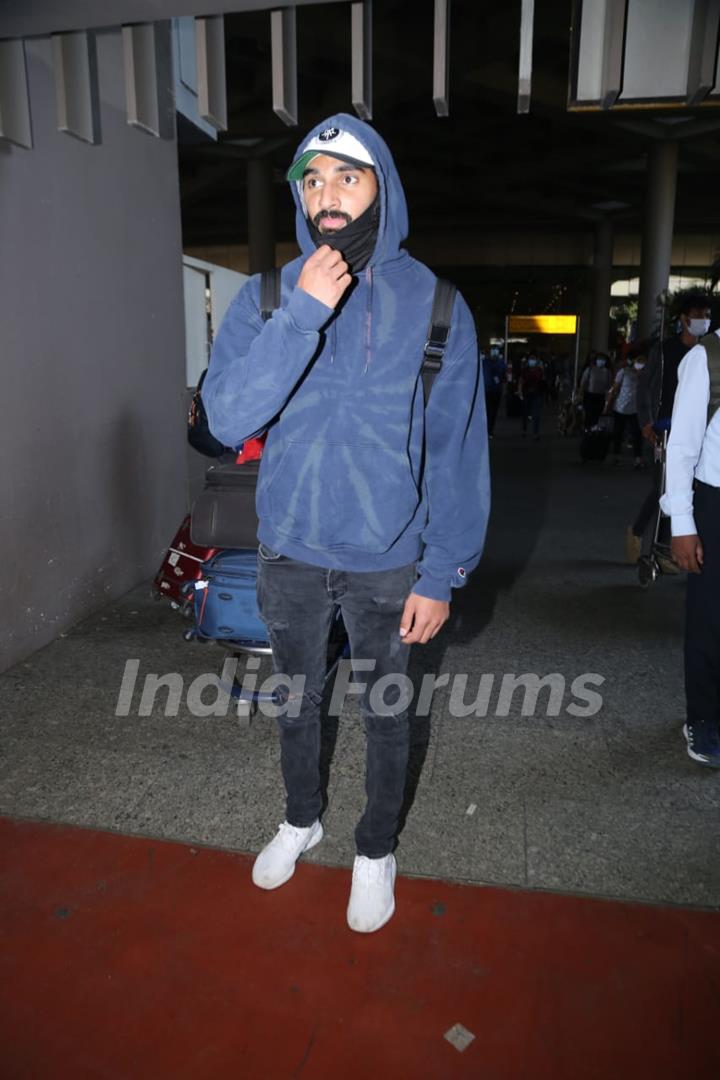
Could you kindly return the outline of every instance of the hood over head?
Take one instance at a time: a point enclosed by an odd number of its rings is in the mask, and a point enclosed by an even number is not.
[[[398,172],[389,149],[378,133],[368,124],[348,114],[341,113],[327,118],[310,131],[298,148],[293,159],[294,163],[304,154],[311,143],[313,147],[323,144],[324,150],[317,149],[316,153],[325,153],[331,156],[334,139],[321,140],[319,136],[331,129],[339,129],[338,141],[342,139],[342,133],[347,133],[364,147],[374,163],[378,184],[379,212],[378,234],[374,252],[368,263],[371,268],[398,257],[401,244],[408,235],[408,217],[406,200]],[[298,243],[304,255],[309,256],[317,249],[310,231],[302,197],[302,180],[289,180],[296,206],[296,233]]]

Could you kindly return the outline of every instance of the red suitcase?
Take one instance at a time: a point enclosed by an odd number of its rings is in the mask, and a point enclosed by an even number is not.
[[[190,514],[183,521],[166,554],[153,582],[154,595],[158,598],[163,597],[170,600],[172,607],[184,609],[188,614],[192,611],[193,593],[187,594],[183,591],[187,583],[197,581],[201,576],[201,564],[215,555],[218,549],[213,547],[201,547],[192,543],[190,536]]]

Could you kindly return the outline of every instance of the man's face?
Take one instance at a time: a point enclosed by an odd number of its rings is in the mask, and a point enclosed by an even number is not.
[[[325,155],[319,155],[312,159],[303,177],[303,192],[308,216],[321,233],[335,232],[359,217],[372,203],[378,191],[377,180],[373,169],[356,166]]]
[[[683,314],[681,316],[681,322],[685,331],[690,333],[690,320],[707,320],[711,319],[711,311],[710,307],[694,307],[696,308],[691,308],[687,315]]]

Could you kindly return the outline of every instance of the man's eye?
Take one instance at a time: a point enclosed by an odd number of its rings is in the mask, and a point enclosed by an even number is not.
[[[316,178],[310,178],[307,182],[306,189],[311,189],[317,186],[320,181]]]
[[[349,174],[345,174],[344,181],[347,186],[357,183],[357,177],[353,176]]]

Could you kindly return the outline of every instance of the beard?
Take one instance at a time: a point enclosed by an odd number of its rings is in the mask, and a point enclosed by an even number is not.
[[[310,234],[317,248],[325,243],[334,250],[340,251],[348,265],[351,274],[358,273],[366,267],[374,252],[378,233],[380,210],[379,196],[376,197],[370,206],[355,219],[342,211],[321,211],[307,222]],[[347,223],[340,227],[331,228],[326,231],[322,230],[322,220],[328,218],[341,218]]]

